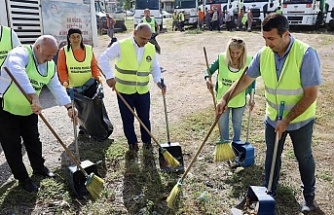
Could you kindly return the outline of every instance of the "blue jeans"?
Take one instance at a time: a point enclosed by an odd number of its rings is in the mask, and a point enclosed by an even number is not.
[[[229,117],[231,111],[232,113],[232,124],[234,137],[233,135],[233,141],[237,141],[241,140],[240,137],[241,137],[242,123],[243,114],[245,110],[245,105],[244,107],[236,108],[228,108],[224,114],[220,117],[219,122],[218,122],[221,129],[220,134],[222,140],[226,140],[226,141],[230,140],[229,133]]]
[[[301,179],[303,184],[304,188],[303,192],[304,196],[313,194],[315,189],[315,163],[311,148],[314,120],[313,120],[303,127],[297,130],[284,132],[278,146],[277,157],[274,173],[273,183],[272,188],[272,193],[275,194],[279,178],[279,174],[281,166],[281,156],[283,149],[284,143],[288,133],[290,137],[293,145],[294,153],[298,162]],[[267,123],[265,123],[265,139],[267,148],[266,152],[265,171],[265,186],[268,187],[271,166],[275,139],[276,134],[274,128]]]

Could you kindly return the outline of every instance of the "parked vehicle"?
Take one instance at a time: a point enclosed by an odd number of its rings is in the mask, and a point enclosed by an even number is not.
[[[172,18],[172,14],[169,13],[164,10],[162,10],[161,13],[164,19],[165,18]]]
[[[332,30],[333,32],[334,28],[334,0],[327,0],[325,6],[325,12],[326,10],[325,19],[325,23],[327,27],[328,30]]]
[[[101,34],[106,34],[107,32],[106,13],[110,14],[116,21],[115,28],[115,32],[122,32],[127,30],[127,29],[125,25],[125,19],[123,11],[119,8],[117,6],[115,3],[106,1],[104,0],[95,0],[95,4],[96,18],[98,32]]]
[[[185,20],[184,24],[187,25],[191,25],[195,27],[197,27],[198,19],[198,0],[175,0],[174,10],[178,12],[176,13],[179,13],[184,10],[185,12]]]

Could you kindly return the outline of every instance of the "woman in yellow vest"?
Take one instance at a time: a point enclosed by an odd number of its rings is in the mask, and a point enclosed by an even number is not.
[[[303,192],[304,200],[301,204],[301,212],[307,213],[316,209],[314,202],[315,196],[315,163],[312,151],[312,136],[315,119],[316,109],[316,101],[319,87],[321,83],[321,67],[319,57],[316,51],[308,45],[297,39],[292,36],[289,31],[289,27],[287,18],[281,14],[271,13],[263,19],[262,28],[262,35],[265,40],[266,44],[256,55],[249,67],[245,76],[243,76],[232,97],[247,88],[257,77],[261,76],[264,82],[265,88],[266,109],[265,126],[266,159],[265,164],[265,178],[264,185],[268,188],[271,181],[272,183],[270,194],[275,198],[278,181],[280,176],[280,170],[282,161],[281,156],[288,133],[293,146],[293,150],[299,166],[299,170],[303,186]],[[234,85],[223,96],[220,103],[217,106],[216,113],[221,114],[224,110],[226,99],[229,97]],[[273,170],[271,168],[273,156],[276,151],[277,159]],[[283,116],[279,116],[282,101],[284,103]],[[274,149],[276,144],[276,140],[279,140],[277,150]],[[268,178],[274,171],[272,181]]]
[[[234,82],[240,78],[243,71],[249,64],[252,58],[250,55],[247,55],[246,45],[243,39],[236,37],[229,39],[225,53],[219,54],[217,59],[210,65],[209,71],[205,71],[205,78],[207,87],[211,92],[213,89],[213,85],[210,78],[218,69],[218,72],[216,84],[215,88],[216,92],[216,100],[219,102],[222,96],[229,88]],[[233,130],[234,135],[232,139],[233,141],[237,141],[241,140],[242,120],[243,114],[245,109],[246,101],[246,94],[251,92],[255,85],[255,81],[249,90],[245,90],[236,97],[229,102],[227,111],[221,116],[219,122],[221,130],[221,141],[230,141],[229,128],[229,118],[230,112],[232,116]],[[251,103],[251,109],[254,105],[254,103]]]
[[[92,47],[89,45],[83,45],[82,31],[77,28],[71,28],[68,30],[67,41],[67,46],[65,46],[61,49],[59,51],[57,63],[57,67],[60,81],[65,88],[80,87],[84,85],[89,79],[94,78],[99,81],[101,80],[101,74],[98,67],[96,58],[95,58]]]
[[[94,55],[93,51],[92,46],[83,44],[83,39],[81,30],[77,28],[71,28],[68,30],[67,41],[67,45],[60,49],[58,54],[57,67],[60,81],[65,88],[73,88],[82,87],[87,82],[93,78],[100,82],[102,80],[100,71],[98,67],[97,61]],[[83,135],[85,133],[80,125],[79,135]]]

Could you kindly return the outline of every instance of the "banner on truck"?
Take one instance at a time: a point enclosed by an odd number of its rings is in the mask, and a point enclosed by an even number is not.
[[[81,3],[66,2],[57,0],[42,0],[41,3],[43,24],[44,28],[44,34],[53,35],[57,40],[60,48],[67,44],[67,33],[69,28],[74,27],[78,27],[82,31],[83,39],[85,44],[93,45],[92,25],[91,14],[91,9],[89,4]]]

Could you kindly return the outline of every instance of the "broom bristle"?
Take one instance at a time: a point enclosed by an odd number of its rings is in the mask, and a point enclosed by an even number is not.
[[[232,160],[236,157],[235,153],[230,142],[226,141],[220,141],[216,143],[214,158],[214,161],[217,162],[224,162]]]
[[[102,194],[103,189],[104,191],[104,187],[105,183],[104,180],[97,176],[93,173],[91,173],[88,177],[86,182],[85,184],[88,191],[91,195],[94,200],[100,198]]]
[[[179,161],[172,156],[166,149],[163,149],[162,152],[162,154],[165,160],[171,168],[175,168],[179,166],[180,166],[180,165]]]
[[[180,181],[173,187],[173,188],[170,193],[168,197],[167,198],[166,203],[167,201],[167,206],[172,209],[174,208],[176,200],[178,197],[181,191],[181,185],[182,185]]]

